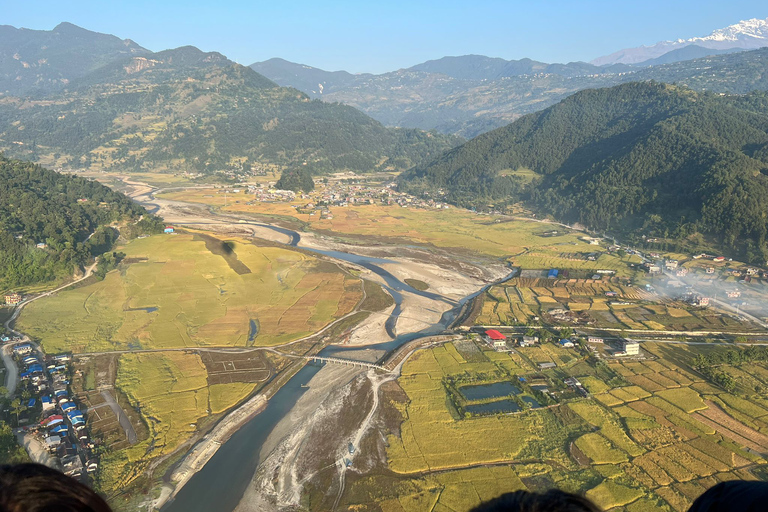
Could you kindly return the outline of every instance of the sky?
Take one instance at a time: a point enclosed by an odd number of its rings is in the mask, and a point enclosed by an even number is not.
[[[665,40],[701,36],[744,19],[768,17],[768,2],[749,0],[645,0],[640,2],[584,0],[574,1],[555,0],[371,1],[246,0],[207,2],[196,0],[80,0],[72,1],[0,0],[0,25],[49,30],[64,20],[90,30],[129,38],[153,52],[190,44],[206,51],[217,51],[244,65],[276,57],[328,70],[382,73],[448,55],[480,54],[508,59],[530,58],[546,62],[588,61],[621,49]]]

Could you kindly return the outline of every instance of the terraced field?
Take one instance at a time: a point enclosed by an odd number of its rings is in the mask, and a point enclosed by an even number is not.
[[[766,460],[759,453],[768,454],[768,400],[725,391],[706,382],[685,364],[699,351],[712,348],[673,347],[645,343],[646,360],[615,360],[599,364],[571,349],[572,363],[539,373],[533,368],[539,357],[562,358],[563,349],[550,344],[532,349],[520,349],[520,354],[500,354],[481,347],[479,352],[467,349],[467,341],[421,351],[405,364],[399,383],[408,400],[392,402],[403,422],[388,436],[388,468],[398,474],[402,496],[362,499],[377,477],[357,483],[357,500],[349,503],[367,511],[374,502],[385,510],[414,512],[424,506],[443,511],[464,511],[488,497],[520,488],[541,490],[552,486],[585,494],[605,509],[638,512],[655,510],[684,511],[702,491],[718,482],[736,478],[757,480]],[[446,383],[457,380],[492,381],[524,375],[528,381],[544,377],[560,404],[516,413],[467,418],[454,414]],[[567,376],[575,376],[594,394],[587,398],[575,398],[557,381]],[[474,354],[469,361],[463,354]]]
[[[513,279],[490,289],[483,298],[482,310],[474,322],[478,325],[497,325],[532,324],[539,318],[553,325],[569,324],[608,328],[641,330],[712,331],[724,330],[745,331],[758,326],[736,321],[732,317],[710,309],[694,308],[680,301],[675,301],[640,288],[628,285],[616,278],[588,279],[549,279],[522,277]]]

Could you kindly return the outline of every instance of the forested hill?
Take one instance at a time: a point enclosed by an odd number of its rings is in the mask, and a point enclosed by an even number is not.
[[[539,113],[527,115],[508,126],[486,133],[447,153],[428,165],[418,166],[401,175],[400,188],[412,192],[445,193],[451,201],[466,205],[504,204],[523,199],[539,211],[564,221],[580,222],[594,228],[622,229],[644,234],[673,232],[679,237],[696,231],[716,235],[726,247],[744,252],[753,261],[766,261],[766,205],[768,201],[768,93],[758,92],[742,96],[722,96],[659,83],[631,83],[610,88],[582,91]]]
[[[128,171],[142,169],[211,172],[239,169],[247,162],[285,166],[307,164],[318,170],[349,169],[363,171],[378,169],[404,169],[432,158],[461,142],[459,138],[413,129],[389,129],[352,107],[314,101],[295,89],[280,87],[251,69],[237,64],[214,52],[205,53],[192,46],[129,58],[111,63],[70,83],[62,93],[41,99],[7,97],[0,99],[0,146],[8,155],[35,161],[54,167]]]
[[[161,227],[160,220],[148,214],[142,207],[125,196],[98,183],[83,178],[60,174],[30,163],[6,158],[0,154],[0,291],[27,284],[46,281],[72,274],[76,266],[85,264],[89,259],[110,249],[117,234],[106,226],[112,223],[126,221],[121,234],[129,238],[142,233],[156,232]]]

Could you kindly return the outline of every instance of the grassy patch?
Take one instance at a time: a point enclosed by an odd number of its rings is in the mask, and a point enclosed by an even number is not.
[[[341,272],[338,268],[297,252],[277,247],[260,247],[237,240],[224,242],[215,238],[183,235],[157,236],[133,241],[121,249],[131,262],[108,274],[104,280],[36,301],[27,307],[19,320],[19,326],[23,331],[40,340],[47,352],[84,352],[139,348],[169,348],[173,347],[273,345],[301,338],[319,330],[334,320],[352,311],[361,298],[360,281]],[[252,321],[258,324],[258,332],[255,337],[250,336]]]

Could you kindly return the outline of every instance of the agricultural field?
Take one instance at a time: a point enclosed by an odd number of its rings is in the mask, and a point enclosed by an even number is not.
[[[273,218],[281,217],[302,223],[306,229],[344,238],[351,242],[390,241],[404,241],[408,244],[419,244],[466,252],[468,248],[483,255],[506,259],[514,265],[529,266],[536,261],[534,268],[567,266],[588,271],[605,268],[614,270],[623,275],[631,274],[626,262],[604,253],[597,261],[587,261],[586,255],[600,249],[580,239],[583,234],[555,225],[560,232],[557,236],[547,237],[541,235],[553,227],[537,222],[478,214],[458,208],[443,209],[406,207],[378,203],[365,205],[351,204],[346,207],[331,207],[332,218],[326,218],[318,214],[300,213],[301,207],[307,203],[307,199],[299,199],[293,202],[258,202],[246,193],[226,194],[220,190],[186,190],[158,195],[165,199],[204,203],[219,207],[225,212],[264,215]]]
[[[256,246],[243,240],[222,240],[203,234],[156,235],[135,240],[117,249],[127,255],[118,269],[107,274],[104,280],[66,290],[30,304],[19,318],[17,327],[40,342],[47,353],[70,352],[77,353],[132,349],[179,348],[215,346],[271,346],[305,337],[353,311],[362,297],[361,281],[332,264],[288,249]]]
[[[483,298],[482,310],[475,320],[476,325],[529,325],[540,320],[545,323],[557,325],[582,325],[601,328],[644,330],[697,331],[735,331],[758,330],[759,326],[735,319],[712,309],[695,308],[685,303],[625,283],[616,278],[588,279],[551,279],[520,277],[490,288]]]
[[[753,382],[744,380],[732,394],[708,382],[689,365],[697,353],[721,349],[644,343],[645,360],[601,361],[579,356],[574,349],[571,364],[536,373],[532,366],[539,357],[557,358],[563,349],[546,343],[535,353],[523,348],[519,353],[496,353],[463,341],[417,352],[407,361],[398,382],[406,398],[390,400],[389,407],[397,410],[402,422],[388,436],[388,469],[399,476],[373,492],[372,487],[380,484],[383,477],[374,475],[355,481],[346,501],[359,510],[414,511],[420,510],[463,511],[485,499],[516,489],[541,490],[554,487],[585,494],[606,510],[647,511],[684,511],[700,493],[720,481],[735,479],[757,480],[766,466],[763,454],[768,454],[768,401],[751,389]],[[511,413],[468,417],[458,415],[446,382],[495,382],[525,375],[526,379],[545,378],[550,384],[550,392],[560,396],[556,405]],[[578,378],[591,393],[587,398],[571,398],[557,381],[569,376]],[[750,363],[750,369],[762,379],[768,378],[764,363]]]
[[[232,369],[226,383],[221,382],[222,371],[217,366],[230,366],[232,361],[212,361],[209,355],[192,352],[174,351],[120,355],[117,362],[114,386],[128,401],[123,410],[138,411],[141,421],[137,443],[130,445],[122,439],[107,445],[107,453],[103,460],[99,475],[101,489],[116,490],[124,487],[141,474],[152,460],[171,454],[220,417],[225,412],[244,400],[267,382],[273,371],[267,370],[257,381],[250,372],[242,372]],[[286,361],[268,361],[264,355],[252,356],[247,366],[257,366],[253,359],[259,359],[263,368],[276,369],[283,366]],[[92,424],[90,429],[98,431],[100,425]],[[240,361],[247,361],[241,354]]]

